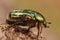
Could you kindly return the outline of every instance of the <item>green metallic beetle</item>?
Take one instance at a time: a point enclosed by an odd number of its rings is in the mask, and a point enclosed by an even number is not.
[[[32,10],[27,10],[26,8],[25,10],[13,10],[12,12],[10,12],[10,14],[9,14],[9,19],[15,19],[15,22],[16,20],[18,21],[17,19],[21,19],[21,16],[23,20],[26,20],[23,18],[23,15],[25,17],[29,16],[30,17],[30,19],[33,19],[36,20],[36,23],[39,23],[37,24],[37,28],[38,28],[38,36],[39,36],[39,32],[41,30],[42,33],[42,28],[41,29],[39,29],[40,27],[39,25],[40,25],[40,23],[42,23],[42,25],[44,25],[45,28],[49,27],[47,26],[47,23],[44,17],[42,14],[40,14],[39,12],[33,11]],[[12,24],[14,22],[10,23],[9,21],[7,22],[9,24],[9,23]],[[27,25],[30,21],[29,22],[26,21],[27,22]],[[12,21],[12,20],[9,20]],[[34,23],[34,22],[31,22]],[[14,20],[13,21],[14,21]],[[21,23],[22,24],[22,23]],[[32,27],[33,27],[33,26]]]

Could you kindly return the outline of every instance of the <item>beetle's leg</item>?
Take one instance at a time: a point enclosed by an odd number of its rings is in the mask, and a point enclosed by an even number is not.
[[[40,32],[39,22],[36,23],[36,24],[38,32],[37,39],[38,40],[38,39]]]
[[[42,39],[42,32],[43,28],[42,23],[39,24],[40,28],[40,36]]]
[[[40,25],[40,36],[41,40],[43,39],[46,40],[46,38],[42,36],[42,32],[44,27],[43,23],[40,23],[39,27]]]
[[[39,21],[37,25],[38,30],[38,34],[37,38],[39,39],[40,37],[42,39],[43,38],[42,35],[42,31],[43,27],[41,22],[40,24]]]

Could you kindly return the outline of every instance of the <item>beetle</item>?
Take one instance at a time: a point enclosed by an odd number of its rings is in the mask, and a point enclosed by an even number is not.
[[[39,25],[42,24],[44,26],[44,28],[47,28],[48,26],[47,26],[47,23],[49,23],[50,24],[50,22],[46,22],[45,17],[40,13],[32,10],[24,9],[24,10],[18,10],[18,9],[14,10],[12,12],[10,12],[10,14],[9,14],[9,20],[7,20],[7,23],[11,25],[11,24],[14,24],[14,23],[17,24],[18,23],[20,25],[26,26],[27,25],[29,26],[29,29],[35,26],[36,23],[37,23],[37,28],[38,28],[38,36],[37,37],[39,36],[39,31],[41,33],[42,32],[42,27]],[[34,23],[33,25],[32,23]],[[21,21],[23,21],[21,22]],[[22,22],[24,22],[22,23]],[[30,25],[31,24],[31,25]]]

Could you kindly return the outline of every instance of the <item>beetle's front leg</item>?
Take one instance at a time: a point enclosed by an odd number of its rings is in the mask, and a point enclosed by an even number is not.
[[[42,23],[38,23],[38,39],[42,39],[43,37],[42,38],[42,33],[43,27],[44,27]]]

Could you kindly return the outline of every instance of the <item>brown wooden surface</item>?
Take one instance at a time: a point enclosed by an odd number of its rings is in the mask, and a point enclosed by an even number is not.
[[[8,26],[10,25],[7,25],[7,24],[2,24],[0,25],[0,40],[37,40],[37,32],[38,32],[37,27],[34,27],[34,28],[30,29],[31,32],[28,33],[28,34],[24,34],[20,32],[15,32],[14,30],[15,30],[14,28],[11,27],[11,28],[7,29]],[[33,38],[30,37],[29,35],[31,35]],[[40,36],[38,38],[40,40]],[[36,31],[34,32],[34,31]],[[33,32],[31,33],[31,32]],[[34,39],[33,39],[34,38]]]

